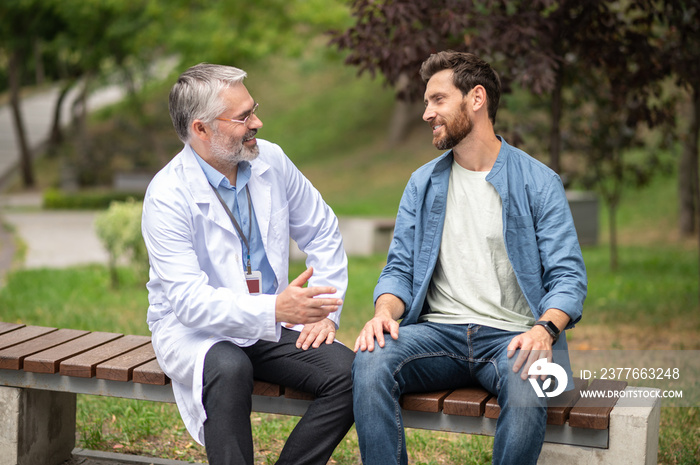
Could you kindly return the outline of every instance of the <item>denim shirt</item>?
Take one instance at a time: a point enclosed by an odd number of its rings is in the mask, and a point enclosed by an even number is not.
[[[509,145],[500,136],[501,148],[496,161],[486,180],[494,186],[502,201],[503,231],[506,250],[519,284],[535,318],[539,319],[547,309],[556,308],[568,314],[571,319],[567,329],[580,320],[587,289],[586,271],[572,217],[561,180],[556,173],[524,152]],[[453,160],[451,150],[412,173],[399,205],[393,239],[388,254],[387,263],[380,276],[374,292],[374,300],[386,293],[395,295],[405,303],[406,309],[402,317],[401,325],[415,324],[422,313],[427,310],[426,296],[438,257],[445,216],[449,177]],[[566,348],[565,337],[560,337],[556,348]]]

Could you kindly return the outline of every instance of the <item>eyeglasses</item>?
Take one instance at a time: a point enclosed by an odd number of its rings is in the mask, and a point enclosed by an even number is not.
[[[228,122],[239,123],[245,125],[246,125],[249,120],[251,116],[255,115],[257,110],[259,106],[259,103],[256,103],[251,111],[243,120],[240,120],[225,118],[218,117],[214,119]]]

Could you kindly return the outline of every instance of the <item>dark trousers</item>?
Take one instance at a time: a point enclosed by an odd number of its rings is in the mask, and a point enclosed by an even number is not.
[[[300,350],[294,345],[300,333],[283,328],[280,342],[259,341],[252,346],[243,348],[229,342],[221,342],[214,345],[205,356],[203,383],[203,404],[208,417],[204,424],[205,447],[210,465],[254,464],[254,455],[250,417],[252,400],[253,379],[279,384],[314,394],[316,398],[289,436],[279,458],[278,464],[326,464],[335,448],[353,424],[353,408],[351,368],[355,353],[340,343],[323,344],[317,349]]]

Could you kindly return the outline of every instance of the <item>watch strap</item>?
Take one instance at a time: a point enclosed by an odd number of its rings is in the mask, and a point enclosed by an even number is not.
[[[559,337],[560,333],[559,329],[557,328],[555,324],[550,321],[544,320],[536,321],[534,325],[543,326],[553,339],[553,343],[556,343]]]

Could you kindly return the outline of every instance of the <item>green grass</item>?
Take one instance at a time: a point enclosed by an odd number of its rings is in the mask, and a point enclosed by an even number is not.
[[[651,327],[659,325],[668,325],[680,320],[684,320],[687,329],[700,330],[700,317],[698,313],[698,262],[694,251],[689,251],[685,248],[665,245],[652,248],[639,246],[623,247],[620,251],[620,269],[616,272],[610,271],[608,251],[607,247],[584,248],[583,252],[589,278],[589,294],[586,300],[584,318],[585,324],[633,324],[642,327]]]
[[[264,123],[257,136],[279,144],[297,165],[303,166],[320,161],[336,161],[366,146],[376,135],[378,122],[389,118],[393,105],[393,93],[391,89],[383,87],[381,81],[367,77],[357,78],[355,69],[343,66],[341,56],[315,44],[300,60],[272,59],[259,69],[253,66],[245,83],[250,93],[261,104],[258,114]]]
[[[145,318],[145,309],[147,305],[147,294],[143,281],[138,281],[129,269],[120,269],[121,288],[115,290],[110,287],[109,272],[105,266],[84,266],[66,270],[54,269],[41,269],[10,272],[6,278],[6,284],[0,291],[0,305],[3,321],[89,330],[112,331],[143,335],[150,335]]]

